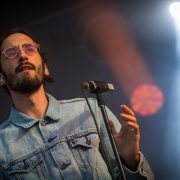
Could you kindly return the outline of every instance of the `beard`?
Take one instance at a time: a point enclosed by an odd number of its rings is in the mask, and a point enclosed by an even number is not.
[[[8,74],[4,72],[3,73],[5,77],[7,86],[10,90],[18,92],[23,94],[32,93],[38,90],[43,83],[44,81],[44,67],[43,65],[39,67],[37,72],[32,78],[31,74],[24,72],[22,72],[26,74],[22,76],[24,77],[17,76],[19,72],[14,73],[16,74],[8,73]],[[35,72],[35,69],[34,70]]]

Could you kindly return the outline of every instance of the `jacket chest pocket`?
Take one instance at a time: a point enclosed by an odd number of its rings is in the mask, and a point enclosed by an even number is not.
[[[74,158],[78,164],[82,167],[87,167],[90,165],[96,167],[101,156],[100,157],[99,148],[99,143],[100,141],[97,133],[95,132],[92,132],[88,133],[83,133],[77,134],[74,136],[70,136],[72,137],[68,138],[69,145],[73,154]]]
[[[47,178],[45,171],[46,172],[42,159],[43,161],[43,158],[41,154],[37,154],[31,157],[27,156],[20,159],[16,160],[5,167],[6,170],[4,171],[7,173],[5,173],[9,179],[23,179],[30,180],[43,179],[43,180]]]

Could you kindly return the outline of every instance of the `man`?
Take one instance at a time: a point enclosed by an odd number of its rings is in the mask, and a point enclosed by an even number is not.
[[[125,121],[121,124],[107,107],[108,118],[112,120],[110,122],[117,147],[118,153],[122,161],[122,172],[118,169],[101,114],[95,99],[90,99],[90,103],[97,121],[97,126],[96,126],[85,100],[81,98],[59,101],[45,91],[44,83],[48,80],[52,80],[47,67],[43,54],[40,50],[40,46],[36,40],[26,31],[22,29],[15,29],[3,36],[0,43],[1,52],[0,67],[0,85],[6,88],[12,99],[12,106],[10,116],[0,127],[0,179],[29,179],[33,180],[40,179],[79,179],[121,179],[123,171],[126,179],[153,179],[153,174],[147,162],[139,149],[140,137],[140,132],[134,112],[125,105],[121,106],[122,111],[121,116]]]

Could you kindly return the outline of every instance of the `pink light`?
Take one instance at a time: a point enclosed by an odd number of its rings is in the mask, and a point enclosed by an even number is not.
[[[164,100],[163,94],[159,88],[155,85],[149,84],[143,84],[138,86],[137,87],[133,92],[131,98],[130,103],[131,101],[131,105],[135,112],[141,115],[146,116],[152,115],[159,111],[160,108],[162,107]]]
[[[151,115],[157,113],[162,106],[164,101],[163,94],[156,84],[154,78],[144,60],[143,56],[136,45],[134,40],[130,29],[126,20],[119,10],[116,9],[109,1],[105,3],[104,1],[93,1],[92,4],[89,0],[89,5],[81,11],[80,16],[83,20],[85,32],[84,35],[84,39],[90,39],[96,49],[101,55],[105,62],[116,78],[120,86],[128,98],[131,103],[133,109],[139,114],[146,116]]]

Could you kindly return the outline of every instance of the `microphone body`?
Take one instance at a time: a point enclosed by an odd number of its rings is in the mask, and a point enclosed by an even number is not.
[[[115,90],[114,89],[114,88],[113,84],[107,83],[108,82],[93,81],[88,81],[90,82],[85,82],[83,83],[83,87],[84,89],[89,91],[91,93],[101,93],[111,91]]]

